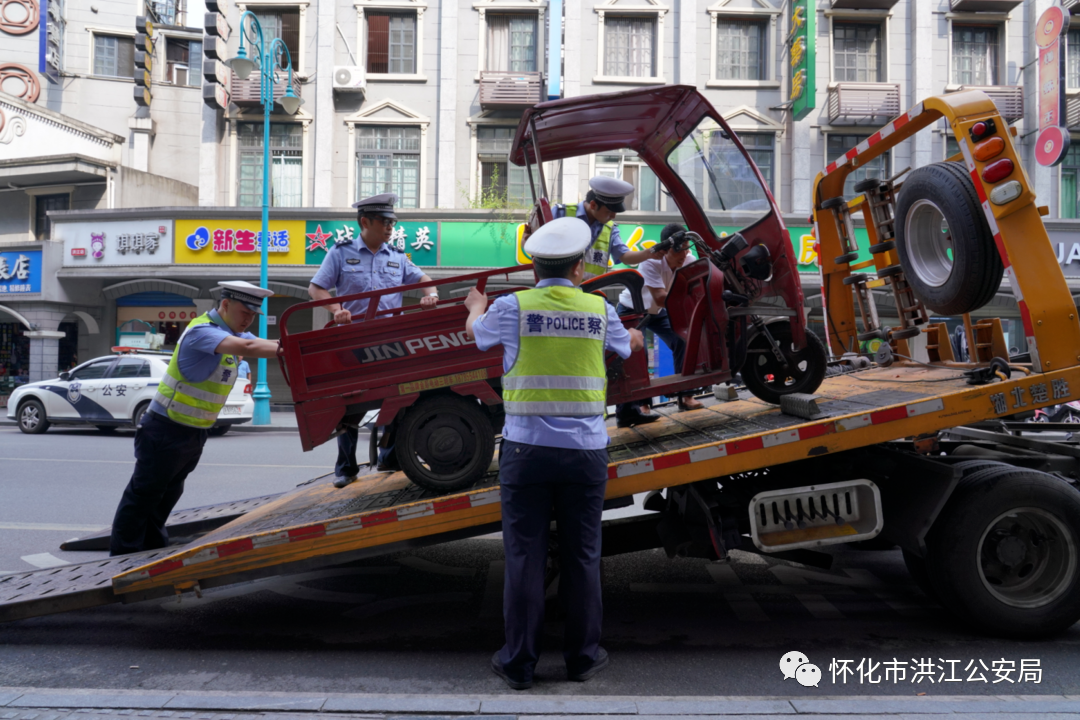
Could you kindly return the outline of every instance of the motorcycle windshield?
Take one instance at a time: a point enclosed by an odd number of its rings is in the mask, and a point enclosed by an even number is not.
[[[726,130],[710,117],[704,116],[692,132],[676,145],[667,158],[667,163],[693,197],[697,198],[703,209],[714,224],[727,224],[734,220],[730,215],[724,217],[718,213],[733,213],[738,215],[737,224],[747,227],[771,212],[771,204],[754,168]]]

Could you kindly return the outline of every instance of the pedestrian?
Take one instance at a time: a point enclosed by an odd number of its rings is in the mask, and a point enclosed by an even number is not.
[[[469,315],[465,329],[481,351],[503,345],[503,397],[506,414],[499,464],[503,538],[506,564],[504,590],[505,646],[491,659],[492,670],[514,690],[531,687],[543,636],[545,587],[549,528],[552,517],[557,521],[560,561],[560,595],[566,615],[563,649],[569,680],[586,681],[609,664],[607,652],[599,645],[602,615],[600,579],[601,517],[607,479],[606,382],[605,351],[612,351],[624,359],[644,346],[640,331],[624,329],[613,307],[600,296],[583,293],[579,287],[584,276],[584,254],[592,240],[587,224],[570,216],[551,221],[532,234],[525,244],[539,279],[536,288],[497,298],[488,309],[486,296],[473,287],[465,302]]]
[[[673,354],[676,372],[681,372],[687,343],[673,331],[665,304],[676,270],[697,261],[689,252],[689,242],[685,237],[686,227],[673,222],[662,229],[659,243],[656,247],[665,248],[659,258],[647,260],[639,265],[638,269],[644,280],[645,293],[643,298],[647,315],[638,327],[642,330],[649,329],[666,344]],[[677,403],[680,410],[697,410],[705,406],[693,397],[693,392],[679,393]],[[637,404],[632,402],[618,405],[616,409],[618,427],[626,427],[632,422],[633,410],[627,407]],[[629,288],[620,293],[617,311],[620,316],[634,313],[633,300]]]
[[[166,372],[135,436],[136,466],[114,516],[109,553],[115,556],[167,546],[169,542],[166,521],[183,492],[185,479],[197,466],[210,428],[215,422],[237,378],[237,353],[266,358],[277,357],[278,342],[260,339],[246,331],[261,309],[262,301],[273,292],[240,280],[220,283],[222,296],[217,307],[193,319],[178,341]]]
[[[244,358],[242,355],[238,355],[237,358],[239,363],[238,370],[238,377],[241,379],[249,379],[251,375],[250,365]]]
[[[361,232],[361,242],[357,243],[347,237],[340,239],[328,252],[308,288],[309,296],[315,300],[330,299],[330,290],[336,288],[337,297],[431,281],[402,251],[389,244],[397,218],[393,208],[399,196],[389,193],[370,197],[355,203]],[[344,487],[357,479],[359,468],[356,457],[358,427],[347,424],[338,437],[338,455],[335,467],[335,487]],[[332,313],[335,324],[347,324],[355,320],[362,321],[369,302],[366,298],[324,306]],[[388,471],[400,469],[393,452],[392,427],[389,434],[383,427],[384,447],[380,447],[377,470]],[[402,304],[401,292],[382,295],[379,299],[378,311],[400,308]],[[438,300],[436,288],[427,288],[420,304],[423,309],[434,308]]]
[[[615,220],[617,215],[625,211],[625,198],[634,191],[634,186],[625,181],[604,176],[595,176],[589,182],[590,189],[581,204],[557,204],[552,209],[553,217],[576,217],[587,222],[591,235],[591,243],[585,255],[585,281],[609,271],[609,258],[616,264],[636,265],[645,261],[659,258],[663,252],[655,247],[634,252],[622,241],[619,227]],[[640,402],[624,407],[623,415],[618,418],[621,427],[651,423],[659,419],[659,415],[643,412]]]

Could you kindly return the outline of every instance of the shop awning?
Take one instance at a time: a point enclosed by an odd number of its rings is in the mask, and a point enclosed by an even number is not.
[[[103,160],[75,154],[70,155],[44,156],[4,160],[0,160],[0,188],[13,186],[17,188],[80,183],[97,180],[105,181],[110,170],[116,169],[116,164]]]

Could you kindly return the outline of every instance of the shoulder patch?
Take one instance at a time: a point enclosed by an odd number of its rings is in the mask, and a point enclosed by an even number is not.
[[[361,263],[359,258],[350,258],[346,260],[347,264],[354,265]]]

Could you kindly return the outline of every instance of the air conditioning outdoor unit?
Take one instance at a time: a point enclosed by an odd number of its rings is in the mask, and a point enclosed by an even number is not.
[[[333,76],[333,89],[337,91],[346,92],[365,92],[366,84],[366,75],[363,67],[351,66],[335,66]]]

